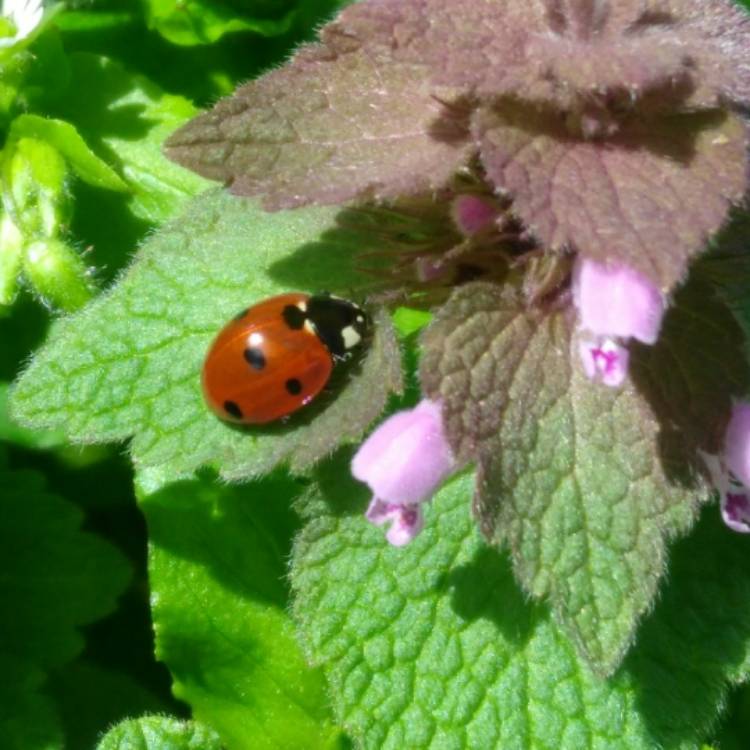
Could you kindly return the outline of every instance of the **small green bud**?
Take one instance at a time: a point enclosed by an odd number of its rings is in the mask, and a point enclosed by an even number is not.
[[[23,238],[17,226],[7,215],[1,215],[0,220],[0,306],[6,306],[12,304],[16,295],[18,276],[21,268],[23,255]]]
[[[52,238],[33,242],[27,246],[24,256],[24,272],[31,285],[47,304],[69,311],[80,308],[91,298],[93,289],[87,268],[81,258],[75,250],[61,240]]]
[[[4,127],[8,125],[13,116],[22,106],[24,99],[23,91],[25,82],[32,68],[34,61],[34,55],[27,50],[11,50],[0,48],[0,123]]]
[[[67,173],[65,160],[57,149],[42,141],[31,138],[21,138],[12,145],[10,153],[6,160],[4,173],[13,212],[17,221],[26,237],[50,237],[58,234],[60,227],[66,224],[70,216],[71,204],[65,185]]]

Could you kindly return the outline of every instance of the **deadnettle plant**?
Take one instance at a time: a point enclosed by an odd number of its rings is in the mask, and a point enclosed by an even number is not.
[[[750,393],[750,372],[742,354],[743,334],[701,255],[747,193],[748,131],[745,113],[750,100],[750,18],[728,0],[363,0],[345,10],[285,65],[244,86],[174,134],[166,146],[170,157],[242,196],[258,196],[270,212],[314,203],[342,205],[342,223],[358,213],[378,216],[364,244],[381,239],[386,279],[370,300],[427,306],[435,317],[421,337],[420,379],[425,400],[414,410],[392,416],[364,443],[353,462],[353,474],[370,485],[375,496],[366,515],[376,524],[391,522],[388,539],[396,545],[411,541],[422,526],[421,505],[456,467],[474,465],[477,473],[473,510],[485,537],[509,548],[518,578],[532,595],[550,598],[556,613],[590,661],[606,673],[619,663],[639,615],[649,607],[666,562],[665,540],[687,530],[714,486],[722,492],[724,518],[732,529],[747,529],[749,471],[750,419],[737,403]],[[601,583],[606,576],[618,581],[617,593]],[[728,491],[730,476],[742,492]]]

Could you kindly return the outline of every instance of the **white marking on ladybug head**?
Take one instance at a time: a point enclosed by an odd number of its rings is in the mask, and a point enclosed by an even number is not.
[[[355,328],[351,326],[347,326],[341,330],[341,333],[345,349],[350,349],[356,346],[361,340],[361,336]]]
[[[304,330],[311,334],[316,335],[316,330],[314,326],[311,322],[311,321],[306,319],[303,325]]]
[[[359,324],[363,324],[364,322],[364,317],[361,315],[357,315],[356,318],[356,322]]]
[[[307,312],[307,303],[304,301],[299,301],[295,306],[303,312]]]

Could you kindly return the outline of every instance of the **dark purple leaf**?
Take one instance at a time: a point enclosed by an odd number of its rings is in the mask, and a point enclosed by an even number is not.
[[[513,196],[513,211],[544,246],[552,249],[571,248],[602,262],[620,261],[646,274],[667,291],[684,278],[689,259],[703,249],[710,234],[719,229],[732,203],[742,199],[747,178],[747,130],[740,117],[719,112],[629,121],[618,134],[606,139],[586,139],[570,136],[566,124],[555,111],[506,102],[499,109],[478,112],[474,125],[483,164],[492,183]]]
[[[227,182],[235,194],[263,196],[266,208],[287,208],[307,203],[336,204],[355,198],[385,199],[431,191],[442,187],[468,158],[473,148],[469,139],[464,107],[444,103],[456,99],[456,91],[431,86],[425,66],[416,63],[392,61],[389,47],[368,41],[364,27],[359,37],[334,24],[323,32],[324,43],[302,48],[288,65],[240,88],[232,97],[219,102],[213,110],[195,119],[174,134],[167,143],[167,153],[173,159],[207,177]]]

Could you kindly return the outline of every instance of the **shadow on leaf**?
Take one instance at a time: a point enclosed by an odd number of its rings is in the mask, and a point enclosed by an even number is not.
[[[322,462],[316,469],[314,479],[319,489],[306,498],[303,511],[306,517],[315,518],[321,511],[339,518],[363,515],[370,498],[370,491],[364,484],[356,480],[351,473],[350,464],[355,449],[351,447],[340,449],[330,460]],[[326,508],[321,508],[317,503],[323,503]]]
[[[744,346],[742,331],[731,311],[718,297],[714,287],[705,282],[699,262],[694,269],[689,282],[678,291],[665,317],[661,336],[656,346],[634,346],[632,372],[634,384],[647,399],[660,424],[659,447],[663,464],[673,482],[689,488],[697,488],[695,475],[703,471],[699,451],[716,454],[722,450],[724,429],[733,401],[750,391],[750,367],[742,354]]]
[[[173,484],[143,499],[141,506],[146,516],[151,546],[166,551],[171,555],[203,565],[218,583],[230,589],[243,598],[263,601],[283,608],[287,606],[289,593],[286,581],[287,564],[292,538],[298,529],[299,522],[291,507],[291,500],[302,490],[302,483],[277,473],[265,479],[238,486],[221,485],[209,476]]]
[[[539,620],[545,616],[545,607],[526,600],[513,576],[508,556],[496,548],[482,545],[472,560],[451,570],[446,577],[445,584],[451,595],[451,607],[458,617],[471,622],[483,619],[491,621],[509,642],[519,649],[523,647],[532,635]]]
[[[686,746],[694,742],[696,727],[706,731],[715,719],[717,707],[723,704],[728,683],[747,674],[747,644],[750,639],[750,579],[746,574],[750,560],[750,549],[745,538],[730,531],[720,522],[718,510],[712,505],[704,510],[703,517],[692,535],[676,544],[671,554],[671,581],[663,587],[661,599],[652,613],[640,627],[637,646],[625,661],[624,669],[636,679],[639,709],[662,747]]]

